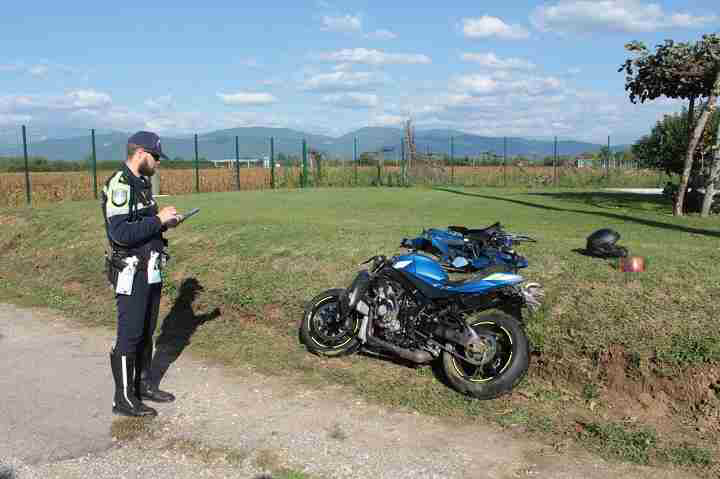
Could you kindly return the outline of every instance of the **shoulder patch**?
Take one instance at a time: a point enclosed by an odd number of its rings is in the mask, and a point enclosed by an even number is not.
[[[122,184],[129,184],[128,181],[128,179],[125,172],[121,170],[120,175],[118,181]]]
[[[121,207],[125,205],[128,201],[129,197],[128,190],[123,188],[117,188],[112,190],[111,196],[111,200],[114,206]]]

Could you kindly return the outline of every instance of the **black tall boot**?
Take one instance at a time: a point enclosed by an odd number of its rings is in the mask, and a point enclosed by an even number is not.
[[[137,398],[157,402],[171,402],[175,400],[175,396],[168,392],[160,390],[156,382],[152,376],[152,361],[153,347],[151,341],[146,340],[145,344],[142,347],[142,351],[138,352],[138,356],[136,364],[136,386]]]
[[[126,416],[140,417],[145,416],[156,416],[158,411],[145,405],[138,399],[135,387],[135,382],[136,358],[135,354],[125,354],[117,353],[113,350],[110,354],[111,367],[115,384],[115,393],[113,403],[113,413]]]

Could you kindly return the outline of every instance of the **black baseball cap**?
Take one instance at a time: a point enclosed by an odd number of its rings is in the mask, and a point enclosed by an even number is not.
[[[144,131],[138,131],[128,139],[128,144],[133,144],[143,148],[146,151],[151,154],[159,156],[165,159],[169,159],[162,151],[160,139],[158,135],[152,132]]]

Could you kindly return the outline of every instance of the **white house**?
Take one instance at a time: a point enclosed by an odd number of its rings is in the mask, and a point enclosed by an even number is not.
[[[238,159],[232,158],[228,159],[216,160],[211,160],[215,167],[234,167],[237,161],[242,167],[243,163],[246,168],[253,167],[257,167],[270,168],[270,159],[267,157],[257,158],[259,157],[243,157]],[[274,165],[277,167],[277,163]]]

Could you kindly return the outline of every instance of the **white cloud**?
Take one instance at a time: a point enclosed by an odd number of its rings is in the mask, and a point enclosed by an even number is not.
[[[90,89],[70,91],[65,97],[61,98],[57,105],[62,108],[71,109],[76,109],[80,108],[85,109],[97,109],[109,106],[112,102],[111,97],[105,93]]]
[[[274,103],[278,101],[272,94],[266,93],[244,92],[238,92],[234,93],[217,93],[217,97],[220,98],[223,103],[227,105],[264,105]]]
[[[52,70],[60,71],[66,73],[76,73],[76,70],[63,65],[51,65],[47,63],[28,64],[24,63],[17,63],[13,64],[0,64],[0,72],[25,74],[37,77],[44,77]]]
[[[303,81],[302,89],[312,91],[336,91],[366,89],[388,82],[388,78],[382,74],[374,72],[359,72],[337,71],[332,73],[324,73],[311,76]]]
[[[341,16],[323,16],[322,21],[324,30],[349,33],[347,32],[360,32],[362,29],[362,22],[359,15],[348,15]]]
[[[602,0],[598,1],[582,0],[562,0],[554,4],[537,7],[531,16],[532,23],[540,30],[562,33],[571,32],[602,31],[622,32],[626,33],[651,32],[666,28],[697,28],[717,21],[719,17],[715,15],[694,15],[684,12],[666,12],[659,3],[650,3],[640,0]]]
[[[52,96],[42,95],[12,95],[0,97],[0,113],[29,113],[41,111],[62,111],[85,110],[95,110],[107,108],[112,104],[112,99],[108,94],[90,89],[69,91],[63,95]]]
[[[459,92],[472,96],[485,96],[497,94],[506,94],[510,93],[531,96],[549,95],[557,93],[563,89],[563,83],[560,79],[550,76],[545,77],[521,75],[516,78],[509,77],[505,72],[500,74],[475,74],[459,76],[454,79],[452,83],[452,87]]]
[[[7,126],[15,126],[21,124],[30,122],[33,116],[25,114],[23,115],[15,114],[8,114],[0,113],[0,125]]]
[[[242,58],[244,59],[240,59],[238,63],[242,66],[253,68],[255,68],[259,66],[259,61],[255,58]]]
[[[174,104],[173,96],[171,94],[167,94],[156,98],[152,98],[148,99],[144,102],[145,106],[152,110],[158,111],[159,110],[167,110],[173,108]]]
[[[461,57],[463,60],[477,63],[487,68],[494,69],[508,69],[531,70],[535,69],[535,64],[526,60],[515,58],[508,58],[504,59],[498,58],[494,53],[488,52],[490,53],[463,53]]]
[[[393,126],[397,127],[401,126],[403,122],[407,120],[407,116],[392,114],[385,113],[381,113],[373,116],[370,120],[371,126]]]
[[[323,103],[329,104],[340,107],[352,109],[372,108],[377,106],[379,102],[376,94],[353,92],[349,92],[347,93],[343,93],[327,95],[322,98]]]
[[[396,34],[388,30],[384,29],[378,29],[373,32],[367,33],[366,36],[368,38],[380,40],[391,40],[397,38]]]
[[[507,24],[499,18],[486,15],[479,18],[466,18],[462,20],[463,25],[462,29],[465,36],[469,38],[486,38],[494,36],[505,39],[523,39],[527,38],[531,35],[528,30],[522,26],[515,24],[511,25]]]
[[[419,54],[387,53],[376,49],[355,48],[353,49],[345,49],[332,52],[328,52],[317,55],[317,58],[325,61],[359,63],[374,65],[393,64],[427,64],[432,62],[427,55]]]
[[[47,65],[37,65],[28,69],[28,73],[32,75],[33,76],[44,76],[48,73],[48,69],[49,70]]]

